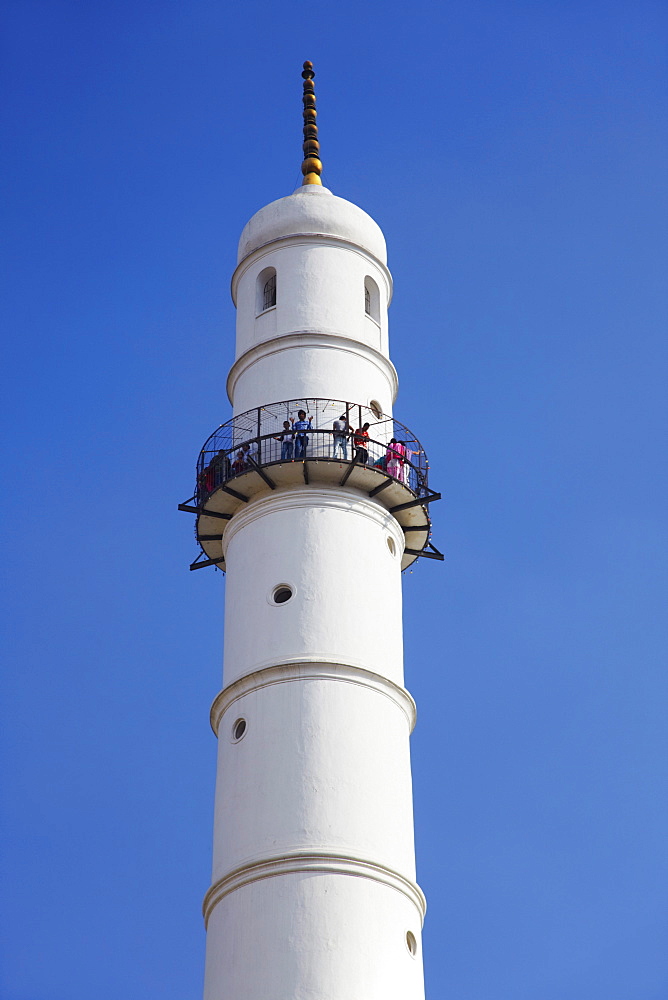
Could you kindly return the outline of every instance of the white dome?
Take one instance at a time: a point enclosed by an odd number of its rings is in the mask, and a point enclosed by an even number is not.
[[[314,234],[332,236],[351,242],[365,249],[383,263],[387,260],[385,239],[379,226],[370,216],[357,206],[333,194],[327,189],[318,185],[303,185],[291,195],[270,203],[258,211],[245,226],[239,242],[238,257],[239,263],[257,248],[275,240],[298,234]]]

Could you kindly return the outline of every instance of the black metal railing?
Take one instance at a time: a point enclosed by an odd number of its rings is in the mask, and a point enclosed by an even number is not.
[[[310,398],[278,402],[254,409],[234,417],[214,431],[203,447],[198,460],[196,494],[200,503],[218,488],[255,467],[308,460],[363,464],[376,467],[404,484],[418,497],[429,493],[427,457],[418,440],[406,426],[393,418],[386,418],[370,407],[338,400]],[[369,423],[367,441],[354,433]],[[302,411],[305,417],[300,425]]]

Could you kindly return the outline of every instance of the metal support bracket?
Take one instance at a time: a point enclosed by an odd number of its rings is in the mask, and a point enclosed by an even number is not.
[[[230,520],[233,515],[227,513],[217,512],[200,507],[196,507],[185,504],[178,504],[178,510],[193,513],[200,515],[208,516],[226,520]]]
[[[224,562],[224,557],[219,557],[221,558],[209,559],[201,562],[197,560],[190,564],[189,568],[191,571],[217,564]]]
[[[347,481],[359,459],[359,454],[356,452],[355,456],[351,462],[342,479],[339,485],[343,487]]]
[[[235,490],[230,487],[224,485],[219,488],[235,498],[247,503],[250,499],[248,497]]]
[[[430,543],[428,543],[429,547],[432,551],[421,550],[417,550],[409,548],[404,548],[404,553],[417,556],[418,557],[433,559],[440,561],[444,561],[444,555],[440,552]]]
[[[249,455],[249,460],[255,470],[260,476],[267,485],[273,490],[277,487],[276,486],[272,479],[267,475],[259,464],[255,461],[253,457]]]
[[[383,490],[390,486],[394,480],[391,478],[386,478],[382,483],[370,491],[369,490],[368,497],[373,497],[380,493]]]
[[[439,493],[432,492],[423,497],[417,498],[413,500],[393,507],[389,509],[392,514],[412,507],[426,504],[441,499],[441,494]]]

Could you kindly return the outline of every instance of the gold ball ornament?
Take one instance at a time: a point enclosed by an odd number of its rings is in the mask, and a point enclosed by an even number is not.
[[[305,175],[309,173],[315,173],[320,174],[322,171],[322,162],[317,158],[312,156],[305,159],[302,164],[302,173]]]

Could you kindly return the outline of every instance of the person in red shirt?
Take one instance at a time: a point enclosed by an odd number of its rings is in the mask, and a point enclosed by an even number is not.
[[[367,464],[368,460],[368,447],[369,435],[368,433],[369,423],[364,423],[362,427],[357,429],[354,434],[354,443],[356,450],[356,459],[359,464]]]

